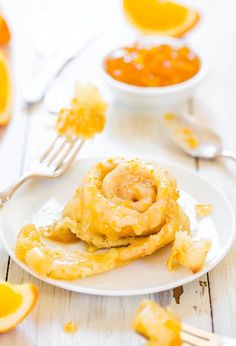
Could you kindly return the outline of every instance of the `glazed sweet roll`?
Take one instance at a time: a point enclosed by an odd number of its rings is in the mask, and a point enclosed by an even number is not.
[[[17,257],[35,271],[45,276],[60,279],[77,279],[103,272],[128,263],[134,260],[151,254],[174,240],[177,232],[182,230],[188,232],[190,228],[189,219],[180,206],[178,202],[179,195],[175,178],[172,174],[155,163],[136,159],[128,160],[121,158],[113,158],[97,164],[89,170],[72,199],[68,202],[63,211],[60,219],[50,226],[37,228],[32,224],[24,226],[19,234],[16,249]],[[85,246],[83,250],[68,252],[61,248],[50,247],[43,241],[44,237],[66,242],[77,239]]]

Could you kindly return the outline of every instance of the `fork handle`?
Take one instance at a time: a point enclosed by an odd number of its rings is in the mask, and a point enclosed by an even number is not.
[[[221,157],[230,159],[236,161],[236,153],[232,152],[232,151],[225,149],[223,149],[219,154],[218,156]]]
[[[26,174],[24,175],[18,179],[13,183],[11,184],[6,188],[2,191],[0,193],[0,208],[2,207],[4,203],[8,201],[19,187],[25,182],[33,176],[32,174]]]
[[[23,98],[26,103],[31,104],[39,102],[43,97],[46,90],[50,85],[52,81],[62,69],[72,58],[70,55],[61,54],[55,58],[49,58],[43,65],[41,69],[40,69],[35,77],[29,84],[26,88],[23,93]]]

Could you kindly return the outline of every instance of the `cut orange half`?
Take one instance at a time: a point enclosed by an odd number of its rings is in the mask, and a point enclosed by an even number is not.
[[[163,0],[123,0],[123,5],[124,11],[129,21],[137,28],[141,31],[145,33],[159,34],[164,35],[177,37],[181,36],[195,26],[198,21],[200,17],[199,13],[195,10],[189,8],[181,4],[176,3],[171,1]]]
[[[38,296],[38,292],[36,287],[32,284],[28,283],[17,285],[10,284],[5,282],[0,283],[0,333],[6,332],[12,329],[19,323],[27,316],[34,306],[37,300]]]
[[[8,64],[4,56],[0,50],[0,126],[4,126],[5,125],[9,122],[11,115],[11,85],[10,74]]]

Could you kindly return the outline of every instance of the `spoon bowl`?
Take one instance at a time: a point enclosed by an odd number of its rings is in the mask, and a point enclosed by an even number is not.
[[[164,121],[170,137],[174,143],[186,153],[192,157],[210,160],[214,159],[218,157],[225,157],[230,158],[236,160],[236,156],[228,150],[223,149],[221,138],[213,131],[207,127],[199,120],[194,116],[190,114],[166,114],[164,117]]]

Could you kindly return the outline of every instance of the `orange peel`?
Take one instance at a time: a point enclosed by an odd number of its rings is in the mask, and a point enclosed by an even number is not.
[[[165,0],[123,0],[123,8],[126,15],[129,21],[137,28],[141,31],[145,33],[158,34],[177,37],[181,37],[183,35],[195,26],[199,20],[200,16],[199,12],[176,2]]]
[[[11,36],[9,28],[5,19],[0,15],[0,45],[4,44],[4,45],[9,43],[11,39]]]
[[[6,332],[12,329],[24,319],[30,312],[33,308],[37,300],[38,296],[38,291],[36,287],[31,283],[27,283],[16,285],[5,282],[0,282],[0,333]]]
[[[12,95],[11,88],[11,84],[10,73],[7,61],[4,56],[0,50],[0,84],[1,88],[0,97],[0,127],[6,125],[7,125],[10,120],[11,114],[11,93]]]

